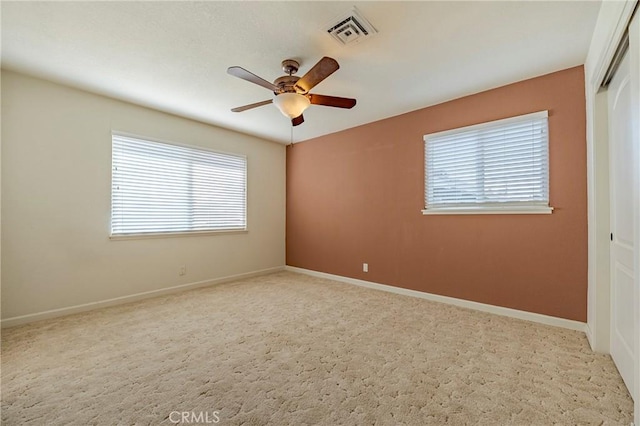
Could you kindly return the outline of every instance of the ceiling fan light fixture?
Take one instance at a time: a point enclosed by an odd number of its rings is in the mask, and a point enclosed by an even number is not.
[[[284,115],[292,119],[300,116],[310,105],[310,100],[306,96],[296,93],[282,93],[277,95],[273,101],[276,106],[282,113]]]

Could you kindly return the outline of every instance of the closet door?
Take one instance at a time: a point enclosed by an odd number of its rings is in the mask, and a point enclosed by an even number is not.
[[[629,391],[633,397],[634,387],[634,333],[635,298],[634,291],[635,282],[634,261],[634,197],[637,190],[634,175],[634,167],[638,167],[632,135],[631,89],[630,78],[630,62],[628,52],[621,63],[608,88],[610,178],[611,256],[611,355]]]

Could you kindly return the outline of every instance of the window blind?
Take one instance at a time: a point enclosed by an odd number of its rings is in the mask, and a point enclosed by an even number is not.
[[[232,230],[246,230],[246,158],[238,155],[218,153],[208,150],[162,143],[122,135],[112,134],[112,192],[111,235],[116,235]]]
[[[467,207],[549,206],[548,129],[548,115],[546,111],[526,115],[438,133],[425,136],[425,202],[427,210]]]

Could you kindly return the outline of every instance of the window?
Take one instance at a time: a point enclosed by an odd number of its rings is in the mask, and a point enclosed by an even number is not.
[[[549,205],[548,150],[548,111],[535,113],[427,135],[425,135],[425,214],[522,213],[551,213],[552,209]]]
[[[246,157],[215,152],[203,149],[156,142],[117,134],[112,134],[112,191],[111,236],[146,234],[241,230],[246,230]]]

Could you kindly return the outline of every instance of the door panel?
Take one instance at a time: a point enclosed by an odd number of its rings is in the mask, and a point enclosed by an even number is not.
[[[609,86],[608,92],[609,112],[609,144],[610,158],[611,230],[612,234],[611,255],[611,355],[629,391],[633,397],[634,381],[634,314],[635,310],[634,295],[634,261],[633,257],[634,247],[634,164],[632,132],[630,73],[628,53],[621,63]]]

